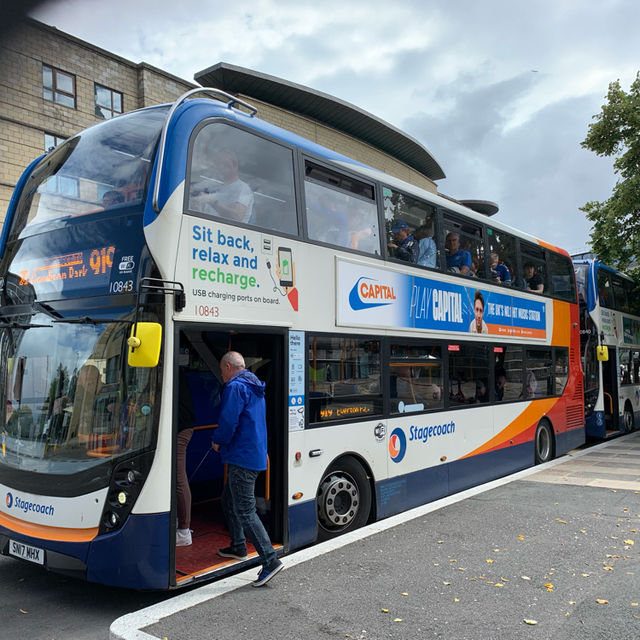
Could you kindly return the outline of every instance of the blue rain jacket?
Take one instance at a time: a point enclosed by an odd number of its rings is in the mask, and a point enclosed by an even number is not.
[[[267,466],[267,435],[264,392],[265,384],[249,371],[243,368],[227,382],[223,390],[218,425],[212,437],[213,442],[220,445],[220,453],[222,462],[257,471],[265,470]]]

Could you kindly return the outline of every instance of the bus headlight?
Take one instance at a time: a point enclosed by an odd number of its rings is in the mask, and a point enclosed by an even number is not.
[[[124,525],[139,495],[153,460],[153,451],[126,460],[116,465],[112,473],[106,500],[103,510],[98,535],[113,532]]]

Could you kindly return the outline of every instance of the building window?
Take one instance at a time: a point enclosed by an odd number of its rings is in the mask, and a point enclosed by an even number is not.
[[[75,76],[43,64],[43,96],[45,100],[52,101],[58,104],[75,109],[76,103],[76,93]]]
[[[44,133],[44,147],[45,153],[62,143],[66,138],[61,137],[54,134]]]
[[[94,87],[95,109],[95,115],[100,118],[106,119],[110,119],[123,113],[123,97],[121,93],[95,83]]]

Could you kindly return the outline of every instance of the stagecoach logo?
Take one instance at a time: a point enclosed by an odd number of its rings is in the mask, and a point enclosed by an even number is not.
[[[23,499],[18,496],[14,496],[9,491],[6,496],[6,505],[8,509],[14,508],[25,513],[32,512],[49,516],[53,516],[55,509],[53,505],[42,504]]]
[[[398,427],[392,431],[389,441],[389,453],[392,460],[396,463],[401,462],[405,455],[407,447],[406,435],[402,429]]]
[[[13,503],[13,498],[11,493],[9,492],[8,491],[6,498],[6,504],[7,508],[11,508]]]
[[[396,299],[396,295],[392,286],[382,284],[377,280],[367,277],[360,277],[349,293],[349,304],[353,310],[359,310],[392,304]]]

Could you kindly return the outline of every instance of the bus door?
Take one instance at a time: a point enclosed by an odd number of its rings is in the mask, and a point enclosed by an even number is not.
[[[286,377],[284,350],[285,333],[229,330],[223,331],[199,327],[190,329],[185,324],[180,330],[174,370],[176,381],[174,388],[178,395],[188,393],[193,413],[193,434],[186,451],[186,471],[192,498],[191,519],[192,545],[176,548],[175,563],[177,584],[194,577],[196,573],[205,575],[221,570],[232,570],[237,562],[217,556],[218,549],[229,545],[230,541],[221,506],[221,498],[227,471],[218,454],[211,447],[212,435],[217,427],[223,383],[220,373],[220,360],[226,351],[233,350],[242,354],[247,368],[266,384],[265,391],[268,438],[268,469],[260,475],[256,484],[257,509],[274,545],[282,546],[285,542],[285,510],[284,489],[285,449],[287,438],[287,415],[284,400]],[[177,431],[180,426],[180,405],[186,401],[179,396],[174,413]],[[177,455],[177,436],[175,448]]]
[[[605,425],[606,431],[614,431],[618,430],[618,382],[617,359],[617,349],[613,347],[609,347],[609,360],[602,362],[603,368],[603,394],[605,421]]]

